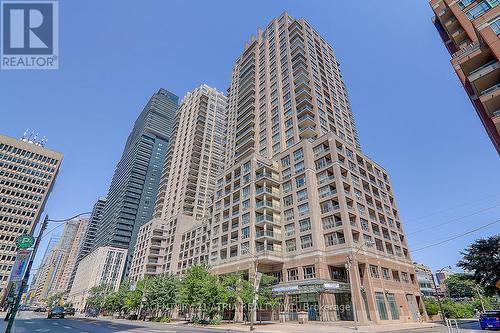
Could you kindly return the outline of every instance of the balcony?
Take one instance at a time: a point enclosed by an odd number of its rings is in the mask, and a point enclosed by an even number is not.
[[[256,198],[260,198],[264,196],[264,194],[267,195],[272,196],[278,199],[280,198],[280,191],[276,188],[274,188],[265,186],[256,189]]]
[[[304,138],[311,138],[317,136],[316,128],[313,126],[306,126],[299,129],[299,137]]]
[[[311,95],[310,88],[307,86],[303,88],[296,91],[295,90],[295,94],[296,98],[301,99],[307,97],[310,99],[312,98],[312,93]]]
[[[492,116],[492,120],[498,132],[500,133],[500,110],[496,110],[498,111],[493,112]]]
[[[477,41],[476,41],[461,49],[453,54],[452,57],[453,59],[457,59],[459,62],[464,58],[470,55],[476,51],[480,49],[480,43]]]
[[[281,247],[271,244],[260,244],[260,243],[256,245],[256,252],[260,254],[259,257],[259,262],[263,262],[264,263],[268,262],[273,263],[271,262],[282,261],[279,259],[275,257],[281,257],[282,254]],[[270,256],[275,258],[264,258],[261,256]]]
[[[264,224],[269,223],[277,225],[280,225],[280,219],[270,214],[256,214],[256,225]]]
[[[307,105],[301,108],[298,108],[297,111],[298,116],[301,117],[307,114],[313,116],[315,116],[314,112],[312,108],[312,103],[311,105]]]
[[[468,79],[472,84],[477,91],[482,91],[493,85],[499,81],[500,73],[499,75],[500,63],[497,59],[493,59],[473,70],[468,74]]]
[[[272,201],[266,200],[261,200],[263,201],[258,201],[256,204],[256,211],[258,212],[262,212],[270,210],[271,211],[280,212],[280,205],[277,203],[273,203]]]
[[[255,142],[254,138],[251,136],[248,137],[238,142],[235,147],[237,152],[241,152],[245,151],[248,147],[253,147]]]
[[[256,240],[263,240],[265,239],[272,242],[274,241],[279,242],[281,242],[281,234],[274,233],[274,231],[270,230],[259,230],[257,231],[256,232]]]
[[[260,185],[268,181],[276,185],[279,185],[279,176],[278,174],[264,171],[264,172],[256,174],[256,184]]]
[[[306,114],[303,116],[298,118],[298,125],[301,126],[311,126],[315,125],[315,117],[308,114]]]

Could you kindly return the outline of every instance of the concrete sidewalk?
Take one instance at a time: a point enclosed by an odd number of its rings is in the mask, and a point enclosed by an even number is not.
[[[351,333],[356,332],[351,322],[320,322],[303,324],[293,323],[287,323],[268,322],[255,325],[255,332],[289,333],[305,333],[316,332],[314,333],[331,332],[342,333],[347,332]],[[426,329],[438,327],[442,327],[442,324],[432,323],[402,323],[398,324],[387,324],[381,325],[359,326],[357,332],[364,333],[377,333],[406,330],[411,331],[417,331],[420,329]],[[236,331],[249,332],[249,324],[237,323],[233,324],[227,323],[223,323],[219,325],[209,325],[208,327]]]

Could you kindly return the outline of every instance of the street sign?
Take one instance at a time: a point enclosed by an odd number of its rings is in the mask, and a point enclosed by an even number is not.
[[[16,238],[16,245],[21,249],[26,249],[34,245],[34,237],[28,234],[24,234]]]

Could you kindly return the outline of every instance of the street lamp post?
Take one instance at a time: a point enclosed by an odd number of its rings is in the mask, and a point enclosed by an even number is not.
[[[252,289],[252,307],[250,315],[250,331],[254,331],[255,327],[254,326],[256,321],[257,309],[257,296],[260,280],[259,274],[258,271],[258,258],[255,254],[250,253],[252,256],[254,260],[253,259],[254,269],[254,285]]]
[[[433,281],[433,283],[436,295],[441,314],[441,317],[444,324],[446,325],[446,321],[440,297],[438,293],[438,291],[434,276],[431,271],[432,283]],[[436,277],[437,275],[437,274],[448,268],[451,269],[451,266],[448,266],[444,267],[438,271],[437,270]]]
[[[346,271],[349,276],[350,290],[351,298],[351,302],[353,314],[354,324],[354,330],[358,330],[357,321],[358,321],[355,303],[353,285],[353,267],[356,267],[355,262],[355,255],[361,250],[362,250],[365,245],[372,246],[374,242],[365,242],[354,252],[353,252],[351,248],[351,251],[347,257],[347,261],[345,265]]]

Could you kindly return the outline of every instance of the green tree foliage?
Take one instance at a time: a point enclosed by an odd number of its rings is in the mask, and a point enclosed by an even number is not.
[[[63,300],[64,294],[64,292],[60,292],[52,295],[48,297],[47,301],[47,305],[50,307],[57,306],[61,304]]]
[[[144,293],[146,300],[146,307],[150,309],[154,309],[161,312],[163,314],[173,309],[178,299],[180,281],[176,276],[169,274],[161,274],[146,279],[143,283]]]
[[[142,299],[142,292],[139,290],[129,290],[126,294],[124,299],[123,302],[123,309],[126,311],[130,312],[135,311],[140,308],[141,303]]]
[[[462,252],[462,260],[459,261],[457,265],[467,271],[472,273],[476,282],[484,286],[486,291],[490,294],[500,294],[500,289],[498,289],[496,285],[500,280],[500,234],[484,239],[477,240]]]
[[[468,274],[458,273],[460,274],[455,274],[447,278],[444,282],[446,289],[446,294],[451,298],[470,298],[478,295],[476,289],[476,283],[473,276]]]
[[[183,278],[180,288],[180,299],[181,303],[188,305],[194,310],[196,314],[201,316],[201,318],[211,320],[221,313],[223,304],[225,304],[228,299],[230,294],[220,281],[220,277],[209,273],[207,267],[201,265],[197,265],[190,268]]]
[[[260,283],[258,293],[258,303],[259,307],[268,307],[275,308],[278,304],[278,299],[273,295],[272,290],[272,286],[276,284],[276,278],[271,275],[263,274]]]
[[[108,285],[104,284],[100,284],[102,285],[95,286],[90,289],[89,294],[90,294],[86,302],[89,307],[96,309],[100,309],[104,306],[106,297],[110,292],[110,288],[111,289]]]

